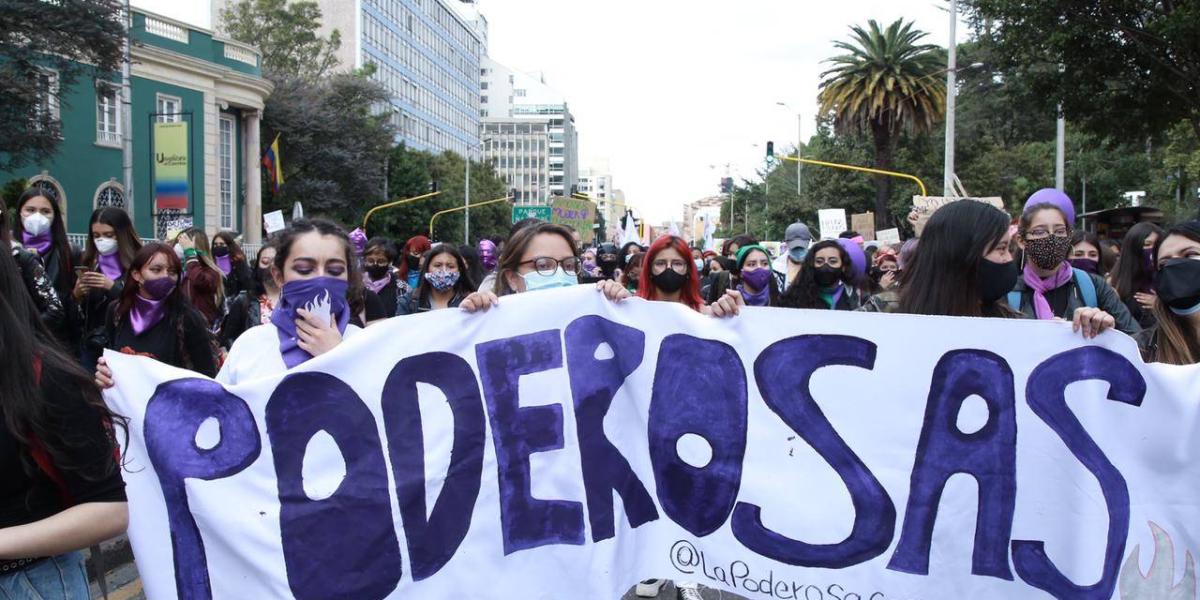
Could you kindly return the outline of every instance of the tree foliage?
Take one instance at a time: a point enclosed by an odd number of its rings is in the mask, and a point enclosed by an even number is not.
[[[1005,81],[1019,80],[1030,92],[1030,98],[1040,105],[1040,112],[1053,112],[1060,102],[1068,121],[1082,124],[1093,134],[1138,140],[1170,130],[1181,121],[1189,123],[1195,138],[1200,141],[1200,26],[1200,2],[1171,0],[1094,0],[1086,2],[1029,2],[1025,0],[971,0],[967,5],[978,42],[992,47]]]
[[[0,86],[5,90],[0,96],[0,171],[11,171],[26,165],[47,160],[57,152],[61,139],[61,124],[49,113],[40,109],[47,91],[39,80],[45,69],[57,71],[58,83],[49,90],[53,103],[67,110],[66,94],[81,77],[110,77],[119,67],[123,58],[124,24],[122,20],[122,4],[117,0],[75,0],[55,2],[20,0],[0,0]]]
[[[322,14],[317,2],[307,0],[290,2],[286,0],[242,0],[223,9],[221,17],[224,30],[231,38],[254,46],[261,51],[263,69],[269,78],[280,76],[305,80],[316,80],[328,75],[338,64],[336,53],[341,44],[341,34],[335,28],[327,38],[319,36]]]
[[[930,130],[942,118],[946,88],[936,76],[944,66],[943,52],[938,46],[918,43],[927,35],[900,19],[883,29],[875,20],[869,21],[867,29],[857,26],[851,27],[853,42],[838,41],[835,46],[846,53],[827,59],[832,67],[823,73],[818,97],[821,114],[830,114],[837,131],[844,133],[869,133],[874,143],[874,164],[877,169],[891,170],[896,141],[903,130],[918,133]],[[892,221],[887,208],[893,182],[888,176],[877,176],[875,210],[878,227],[888,227]]]

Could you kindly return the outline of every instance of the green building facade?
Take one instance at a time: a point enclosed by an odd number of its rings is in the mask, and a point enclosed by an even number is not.
[[[255,48],[216,36],[212,32],[134,9],[131,84],[132,195],[123,184],[123,117],[120,102],[120,73],[97,79],[79,78],[70,89],[59,90],[60,102],[53,103],[62,124],[62,140],[55,156],[41,164],[32,164],[13,172],[0,172],[0,182],[23,178],[36,185],[53,188],[64,207],[70,234],[85,234],[92,209],[110,204],[128,210],[141,237],[156,237],[167,220],[188,220],[211,233],[225,229],[242,233],[246,242],[257,243],[262,232],[259,117],[273,85],[261,76],[261,56]],[[187,209],[172,211],[156,209],[155,123],[186,122],[187,137],[180,149],[187,148]],[[54,72],[48,71],[50,85],[58,85]]]

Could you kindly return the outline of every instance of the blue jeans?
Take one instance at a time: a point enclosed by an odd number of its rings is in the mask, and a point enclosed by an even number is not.
[[[0,600],[90,600],[90,591],[82,553],[75,551],[43,560],[20,571],[0,576]]]

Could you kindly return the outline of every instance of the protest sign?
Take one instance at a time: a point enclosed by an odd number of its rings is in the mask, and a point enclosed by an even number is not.
[[[950,203],[962,200],[969,200],[983,202],[1005,211],[1005,207],[1002,198],[998,197],[943,197],[913,196],[913,206],[925,214],[931,214],[939,208]]]
[[[553,216],[552,207],[546,206],[522,205],[512,207],[512,224],[528,218],[534,218],[549,222]]]
[[[263,215],[264,225],[266,231],[268,235],[272,234],[278,231],[285,229],[285,224],[282,210],[276,210]]]
[[[595,204],[588,200],[559,197],[553,200],[551,222],[572,227],[579,233],[582,243],[589,244],[594,240],[593,224],[595,217]]]
[[[889,245],[900,244],[901,240],[899,230],[898,228],[893,228],[889,229],[881,230],[877,233],[876,240],[882,244]]]
[[[104,394],[111,408],[129,418],[129,444],[125,454],[131,541],[148,598],[579,598],[612,600],[646,577],[694,581],[754,598],[916,599],[1115,598],[1130,600],[1196,597],[1192,557],[1200,547],[1200,446],[1193,437],[1200,423],[1200,366],[1144,365],[1131,338],[1112,331],[1089,342],[1060,322],[747,308],[730,320],[707,318],[676,304],[631,299],[612,304],[591,288],[512,295],[484,315],[444,309],[376,324],[291,371],[228,387],[144,357],[105,353],[118,385]],[[1183,593],[1167,593],[1182,578]]]
[[[851,215],[851,223],[850,230],[854,231],[863,237],[864,241],[872,241],[876,239],[874,220],[874,212],[867,212],[865,213]]]
[[[847,219],[845,209],[819,209],[818,215],[821,239],[836,239],[840,233],[847,231]]]

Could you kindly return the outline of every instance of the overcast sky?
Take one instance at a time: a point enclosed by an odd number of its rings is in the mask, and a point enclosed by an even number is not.
[[[516,70],[545,72],[547,82],[564,94],[577,120],[582,167],[597,159],[608,160],[616,187],[653,222],[682,216],[682,204],[715,193],[727,162],[734,177],[753,177],[765,151],[765,142],[773,139],[780,150],[793,146],[797,137],[797,111],[804,112],[805,136],[813,134],[817,89],[823,60],[835,54],[832,41],[847,38],[850,24],[864,24],[872,18],[886,24],[899,17],[914,20],[918,29],[929,32],[928,42],[945,45],[948,38],[948,3],[943,0],[722,0],[479,0],[480,9],[490,21],[490,57]],[[134,5],[206,26],[209,22],[207,0],[133,0]],[[966,39],[966,25],[959,25],[959,41]],[[790,104],[792,112],[775,104],[780,101]]]

